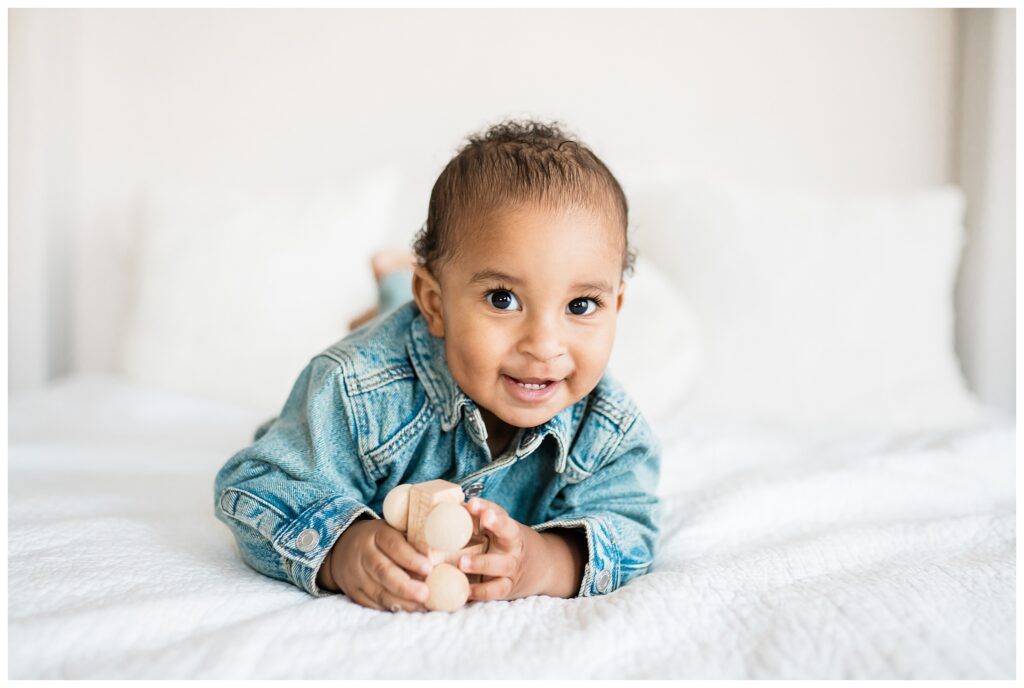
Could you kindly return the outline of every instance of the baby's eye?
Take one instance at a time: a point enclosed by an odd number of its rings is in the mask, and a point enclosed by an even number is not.
[[[489,292],[486,296],[486,300],[495,308],[501,310],[516,310],[519,305],[517,300],[511,291],[500,289]]]
[[[570,302],[567,307],[570,313],[577,315],[587,315],[591,314],[597,309],[598,305],[595,299],[589,298],[577,298]]]

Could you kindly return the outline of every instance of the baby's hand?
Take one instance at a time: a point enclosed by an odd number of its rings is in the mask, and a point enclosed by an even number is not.
[[[393,611],[427,611],[423,604],[429,596],[429,589],[422,579],[431,569],[429,560],[410,545],[404,535],[384,520],[359,520],[349,526],[332,549],[328,559],[334,581],[349,598],[365,607]],[[410,573],[419,577],[414,579]]]
[[[466,505],[471,514],[480,516],[481,527],[489,533],[490,542],[487,554],[461,556],[459,569],[468,574],[483,574],[484,582],[470,585],[470,600],[514,599],[542,593],[544,563],[542,559],[544,544],[539,533],[511,518],[503,508],[492,502],[479,498],[472,498]]]

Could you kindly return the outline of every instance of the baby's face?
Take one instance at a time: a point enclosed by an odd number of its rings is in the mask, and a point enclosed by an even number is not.
[[[536,427],[593,391],[606,367],[614,339],[617,315],[622,303],[622,230],[599,214],[577,209],[552,210],[528,208],[489,218],[483,226],[458,237],[460,252],[442,267],[438,286],[425,271],[417,270],[416,299],[433,314],[424,312],[433,335],[444,337],[449,368],[459,387],[483,409],[491,435],[500,425],[488,413],[512,426]]]

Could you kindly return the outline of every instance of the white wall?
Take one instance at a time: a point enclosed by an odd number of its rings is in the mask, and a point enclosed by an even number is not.
[[[70,361],[69,273],[70,261],[68,246],[72,227],[78,223],[72,193],[77,180],[73,179],[74,110],[79,85],[74,66],[79,57],[76,42],[78,35],[72,15],[57,11],[11,11],[9,18],[8,123],[9,187],[8,191],[9,387],[12,391],[31,388],[69,371]]]
[[[958,181],[968,195],[967,229],[969,234],[957,292],[958,323],[958,355],[968,379],[981,398],[1006,409],[1015,409],[1015,314],[1015,197],[1016,193],[1015,166],[1015,9],[999,10],[963,10],[960,47],[962,55],[962,94],[956,171]]]
[[[145,191],[166,183],[292,185],[351,177],[367,164],[401,165],[409,169],[408,198],[397,233],[409,234],[424,221],[431,182],[465,135],[508,114],[558,117],[594,146],[628,189],[633,174],[666,162],[709,176],[844,189],[908,188],[955,180],[957,11],[939,10],[167,10],[11,11],[11,256],[24,254],[25,268],[11,273],[12,329],[25,327],[25,336],[11,337],[11,390],[35,384],[66,370],[113,370],[119,329],[131,295],[131,250]],[[57,322],[40,325],[38,295],[56,287],[67,300],[50,313],[70,312],[68,336],[50,347],[57,357],[40,360],[39,345],[49,333],[61,336]],[[49,240],[69,248],[70,268],[40,250]],[[45,95],[19,98],[18,84],[34,83]],[[67,132],[52,149],[41,146],[57,126]],[[57,207],[41,201],[39,185],[57,192]],[[48,72],[68,75],[65,81],[41,80]],[[14,195],[15,178],[24,179],[24,195]],[[47,263],[45,275],[31,261]]]

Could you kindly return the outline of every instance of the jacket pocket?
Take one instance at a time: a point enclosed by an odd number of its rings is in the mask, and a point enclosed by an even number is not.
[[[417,381],[412,367],[407,364],[400,364],[381,370],[344,378],[345,392],[350,404],[357,449],[364,464],[378,481],[387,475],[384,469],[404,446],[420,436],[433,416],[425,390]]]

